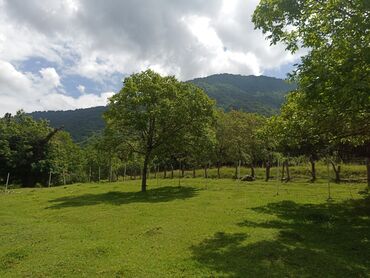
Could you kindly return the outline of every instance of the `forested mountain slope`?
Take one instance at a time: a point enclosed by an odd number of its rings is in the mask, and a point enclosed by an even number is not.
[[[228,110],[234,109],[249,112],[253,112],[265,115],[270,115],[276,113],[279,109],[284,100],[286,93],[294,89],[296,85],[288,83],[281,79],[263,76],[247,76],[227,74],[218,74],[203,78],[199,78],[188,81],[204,89],[211,98],[216,100],[218,106]],[[66,111],[57,111],[35,112],[30,114],[36,119],[47,119],[53,127],[57,127],[64,126],[65,130],[71,133],[74,140],[78,142],[82,142],[93,134],[101,131],[104,127],[104,123],[102,115],[106,108],[101,106],[91,108]]]

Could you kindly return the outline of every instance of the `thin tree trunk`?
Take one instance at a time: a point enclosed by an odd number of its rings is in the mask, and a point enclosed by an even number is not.
[[[289,182],[291,179],[289,166],[289,162],[290,161],[286,160],[286,171],[287,175],[286,182]]]
[[[196,171],[194,166],[193,168],[193,178],[197,177],[196,176]]]
[[[127,166],[125,162],[124,166],[124,170],[123,181],[125,181],[126,175]]]
[[[267,161],[266,164],[266,173],[265,180],[266,182],[269,181],[270,177],[270,172],[271,166],[270,161]]]
[[[241,160],[238,161],[237,174],[237,179],[240,179],[241,178],[240,173],[241,164]]]
[[[51,185],[52,172],[50,170],[49,175],[48,187],[52,186]]]
[[[63,168],[63,182],[65,186],[66,184],[66,179],[65,175],[65,171]]]
[[[367,183],[369,190],[370,188],[370,158],[369,156],[366,160],[367,176]]]
[[[185,170],[183,165],[182,164],[181,173],[181,177],[184,178]]]
[[[311,177],[311,182],[315,182],[316,180],[316,168],[315,161],[311,156],[310,160],[311,168],[311,173],[312,179]]]
[[[99,165],[98,170],[98,182],[100,182],[101,178],[101,169]]]
[[[255,170],[253,164],[250,165],[251,173],[251,175],[254,179],[255,177]]]
[[[9,183],[10,174],[8,171],[6,182],[5,191],[7,191]]]
[[[165,165],[163,171],[164,171],[163,174],[163,178],[166,179],[167,177],[167,170]]]
[[[281,181],[284,181],[285,171],[285,160],[282,164],[282,170]]]
[[[218,160],[217,165],[217,176],[219,180],[221,178],[220,171],[221,164]]]
[[[174,177],[174,169],[172,163],[171,165],[171,179],[175,178]]]
[[[331,162],[333,169],[335,173],[335,183],[340,183],[341,180],[340,175],[341,170],[341,166],[339,165],[336,167],[335,163],[331,160],[330,162]]]
[[[207,163],[204,167],[204,177],[207,178],[208,178]]]

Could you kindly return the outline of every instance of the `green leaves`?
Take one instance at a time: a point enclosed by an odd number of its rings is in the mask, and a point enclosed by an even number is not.
[[[319,135],[325,135],[332,143],[349,143],[354,145],[365,144],[370,141],[370,53],[369,49],[370,43],[370,6],[369,1],[357,0],[347,1],[343,0],[329,1],[303,0],[296,1],[286,0],[262,0],[255,11],[253,17],[254,26],[267,34],[272,44],[283,42],[289,51],[294,52],[301,47],[308,49],[309,53],[305,56],[295,72],[293,77],[298,84],[298,89],[300,93],[300,109],[306,110],[306,113]]]
[[[105,115],[107,123],[107,128],[113,137],[120,138],[120,141],[116,141],[117,145],[125,145],[131,152],[141,154],[149,161],[156,156],[163,156],[164,153],[168,154],[178,152],[179,149],[186,149],[188,145],[191,145],[194,138],[201,137],[208,132],[208,128],[211,126],[214,115],[214,104],[201,89],[191,84],[179,82],[172,76],[163,77],[150,70],[148,70],[137,74],[134,74],[124,80],[124,86],[120,92],[111,98],[108,110]]]

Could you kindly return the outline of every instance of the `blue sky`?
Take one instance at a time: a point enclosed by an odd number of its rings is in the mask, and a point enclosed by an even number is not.
[[[215,0],[211,2],[198,0],[179,1],[165,0],[126,0],[122,1],[78,0],[0,0],[0,114],[23,109],[28,112],[38,110],[60,110],[80,108],[106,104],[108,98],[121,88],[123,78],[133,73],[150,68],[164,75],[174,75],[182,81],[218,73],[230,73],[248,75],[264,75],[284,78],[298,60],[300,53],[293,55],[285,51],[282,45],[271,46],[259,30],[254,30],[251,16],[259,0]]]

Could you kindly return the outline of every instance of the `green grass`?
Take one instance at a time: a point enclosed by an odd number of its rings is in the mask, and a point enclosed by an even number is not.
[[[41,189],[16,189],[7,194],[0,193],[0,277],[370,277],[370,201],[357,192],[364,190],[365,184],[350,184],[332,185],[331,192],[333,200],[328,202],[327,183],[323,182],[317,184],[298,182],[285,184],[274,182],[240,182],[227,179],[185,179],[178,188],[178,179],[150,180],[147,194],[138,193],[140,180],[121,183],[83,184]]]

